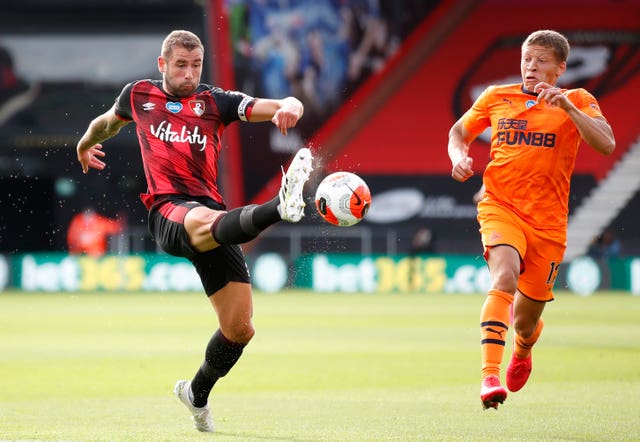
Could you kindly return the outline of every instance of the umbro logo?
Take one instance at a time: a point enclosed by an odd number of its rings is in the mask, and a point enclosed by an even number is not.
[[[142,104],[143,111],[150,111],[155,109],[155,103],[149,102]]]

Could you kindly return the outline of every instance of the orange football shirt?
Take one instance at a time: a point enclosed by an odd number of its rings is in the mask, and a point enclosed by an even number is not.
[[[523,91],[521,84],[488,86],[462,118],[464,127],[473,134],[478,135],[491,126],[490,160],[484,173],[483,180],[486,190],[485,197],[499,202],[513,211],[535,228],[546,229],[566,228],[568,217],[568,202],[570,187],[570,178],[574,168],[576,155],[581,142],[581,137],[575,125],[564,110],[556,106],[550,106],[544,101],[536,103],[537,96]],[[602,116],[597,100],[584,89],[562,89],[563,93],[572,101],[577,108],[592,117]]]

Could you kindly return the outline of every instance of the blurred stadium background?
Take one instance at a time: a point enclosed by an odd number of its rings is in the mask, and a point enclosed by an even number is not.
[[[76,160],[75,144],[91,119],[109,107],[125,83],[140,78],[158,78],[156,60],[163,37],[173,29],[189,29],[203,37],[208,57],[203,81],[258,96],[273,97],[296,95],[307,107],[301,125],[284,138],[270,125],[233,125],[223,139],[222,185],[230,206],[268,199],[278,188],[280,168],[303,143],[309,145],[321,160],[314,181],[335,170],[353,171],[368,181],[374,198],[369,218],[354,228],[340,229],[323,224],[313,209],[313,181],[308,187],[308,217],[298,225],[278,225],[246,248],[257,289],[274,292],[288,286],[324,291],[405,292],[484,292],[489,279],[482,259],[473,200],[489,150],[481,139],[472,148],[478,175],[464,185],[452,181],[446,147],[448,129],[487,84],[519,80],[519,46],[526,35],[535,29],[552,28],[567,34],[573,47],[562,87],[584,87],[596,95],[617,136],[617,151],[605,159],[585,146],[578,155],[570,203],[569,247],[558,285],[585,294],[604,288],[640,294],[640,114],[634,109],[640,98],[640,4],[634,0],[540,0],[531,2],[447,0],[3,0],[0,15],[0,290],[14,288],[30,291],[89,290],[202,290],[189,264],[158,253],[146,229],[146,212],[137,197],[146,187],[133,125],[106,144],[108,169],[84,177]],[[106,256],[68,254],[67,231],[74,216],[89,208],[118,221],[122,229],[108,238]],[[607,238],[612,234],[621,251],[586,258],[594,238]],[[541,7],[554,13],[540,15]]]

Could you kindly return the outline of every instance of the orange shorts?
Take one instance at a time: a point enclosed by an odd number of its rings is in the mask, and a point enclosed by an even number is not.
[[[545,302],[554,300],[553,289],[559,266],[562,261],[566,247],[566,229],[541,230],[533,228],[512,211],[492,201],[485,201],[478,203],[478,218],[483,246],[485,259],[488,257],[491,247],[499,245],[509,245],[518,251],[521,262],[521,272],[518,282],[518,291],[532,300]]]

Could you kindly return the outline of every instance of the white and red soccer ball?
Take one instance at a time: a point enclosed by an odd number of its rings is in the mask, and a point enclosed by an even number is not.
[[[371,195],[369,187],[364,180],[357,175],[351,172],[339,171],[326,176],[320,183],[317,188],[315,198],[316,207],[318,212],[325,221],[331,224],[344,227],[352,226],[360,222],[365,216],[371,204]]]

